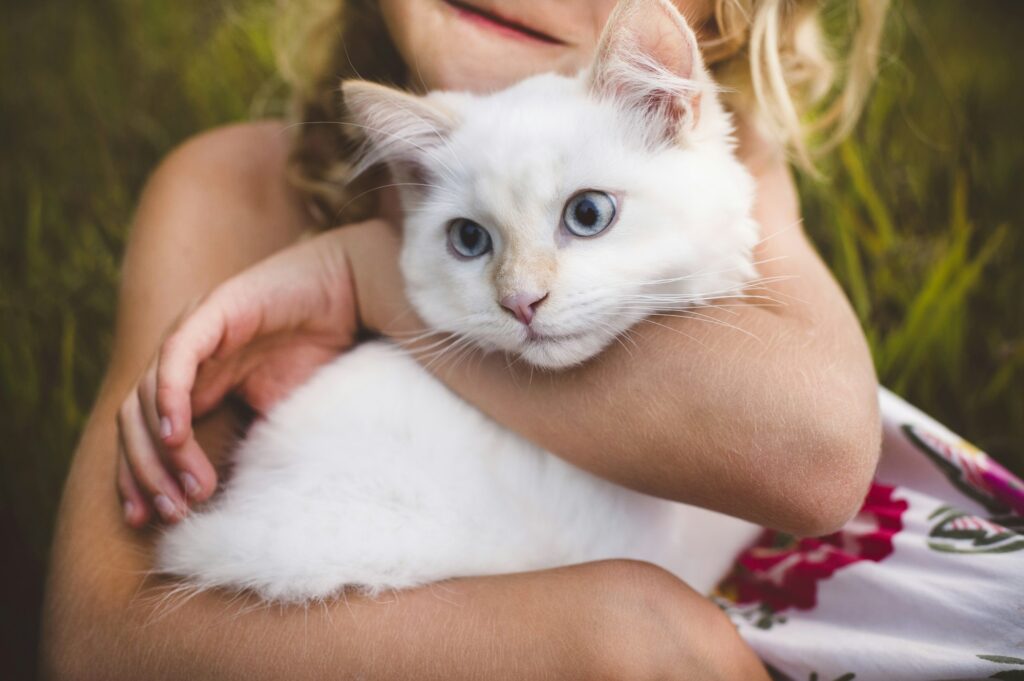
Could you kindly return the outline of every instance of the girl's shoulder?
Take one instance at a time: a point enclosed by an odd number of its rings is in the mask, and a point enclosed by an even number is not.
[[[204,167],[220,171],[228,171],[232,178],[250,182],[281,177],[288,156],[289,142],[287,127],[283,121],[271,119],[231,124],[205,131],[187,139],[172,151],[165,160],[164,165],[187,166],[189,170],[197,171]]]
[[[175,205],[187,204],[192,214],[203,211],[253,217],[258,223],[298,235],[312,223],[302,197],[287,180],[286,172],[290,148],[290,137],[286,123],[278,119],[233,124],[206,131],[187,139],[166,156],[152,175],[145,189],[146,200]]]

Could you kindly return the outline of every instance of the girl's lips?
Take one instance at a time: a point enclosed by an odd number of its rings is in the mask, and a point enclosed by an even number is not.
[[[513,20],[505,18],[487,10],[481,9],[461,0],[444,0],[460,17],[481,27],[514,39],[558,45],[563,45],[563,41],[521,24]]]

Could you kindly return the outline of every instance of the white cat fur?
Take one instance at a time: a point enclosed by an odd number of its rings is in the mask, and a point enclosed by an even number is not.
[[[368,141],[367,164],[386,162],[400,182],[405,219],[401,263],[411,304],[431,328],[465,337],[484,350],[512,353],[537,366],[555,369],[586,361],[651,312],[679,309],[739,291],[754,272],[750,259],[758,228],[752,219],[753,181],[734,156],[731,124],[700,61],[693,35],[668,0],[627,0],[616,7],[592,67],[578,76],[538,75],[494,95],[436,92],[421,98],[367,83],[345,83],[346,102]],[[402,349],[382,341],[363,344],[327,366],[253,427],[235,454],[233,476],[215,500],[163,534],[158,546],[156,568],[201,588],[251,589],[267,600],[298,602],[332,597],[348,586],[373,593],[462,576],[514,572],[607,558],[647,559],[672,571],[706,593],[757,529],[742,521],[627,490],[574,467],[495,423],[454,395]],[[582,189],[600,189],[617,197],[617,222],[598,237],[574,238],[559,225],[566,200]],[[455,258],[447,247],[447,226],[461,216],[487,227],[494,244],[490,255],[470,260]],[[547,292],[529,330],[496,302],[518,289]]]

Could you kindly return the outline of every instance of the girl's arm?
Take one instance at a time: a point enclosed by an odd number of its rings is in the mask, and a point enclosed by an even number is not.
[[[835,531],[858,510],[878,460],[880,433],[875,375],[864,336],[844,295],[808,241],[802,229],[794,184],[783,159],[769,157],[753,163],[759,196],[755,212],[764,236],[756,252],[760,276],[778,279],[753,292],[776,300],[779,305],[763,306],[764,300],[700,312],[714,321],[666,316],[636,327],[629,342],[611,345],[598,359],[573,370],[545,374],[495,355],[456,363],[428,363],[451,388],[498,421],[574,463],[597,474],[642,491],[699,505],[797,534],[818,535]],[[402,338],[421,330],[396,289],[402,285],[394,264],[397,238],[381,229],[376,237],[356,245],[365,251],[350,255],[366,324]]]
[[[148,578],[152,536],[125,528],[114,490],[117,431],[114,418],[123,397],[159,344],[162,330],[189,302],[224,279],[293,241],[304,227],[299,206],[280,178],[286,145],[279,125],[242,126],[204,136],[170,157],[149,183],[139,208],[125,260],[115,346],[110,368],[73,461],[60,510],[46,598],[43,649],[44,676],[57,679],[309,679],[320,678],[431,679],[632,678],[765,679],[764,671],[723,614],[676,579],[651,565],[616,561],[528,574],[463,580],[398,594],[379,603],[355,597],[308,609],[258,607],[229,593],[211,592],[190,598],[172,591],[172,585]],[[197,428],[201,443],[212,454],[237,425],[222,416]]]

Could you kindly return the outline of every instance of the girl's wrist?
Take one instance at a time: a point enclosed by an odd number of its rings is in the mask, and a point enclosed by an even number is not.
[[[374,219],[362,223],[336,228],[333,240],[346,261],[360,328],[372,334],[387,335],[415,332],[421,325],[405,298],[403,281],[399,267],[400,236],[390,224],[383,220]]]

